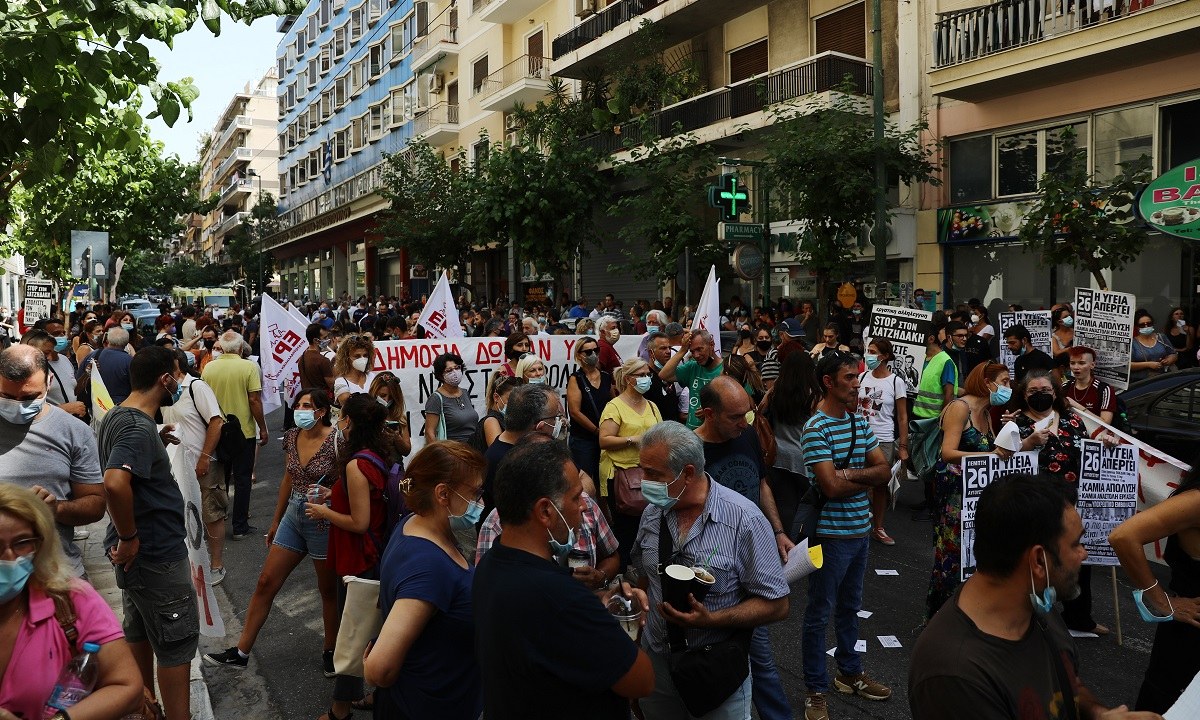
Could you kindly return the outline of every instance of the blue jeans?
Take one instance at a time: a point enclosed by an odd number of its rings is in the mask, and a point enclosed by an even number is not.
[[[804,677],[808,692],[828,693],[830,684],[827,671],[826,648],[826,631],[831,612],[834,620],[836,640],[835,660],[841,674],[853,675],[864,672],[861,657],[853,648],[858,639],[858,612],[862,605],[863,585],[870,539],[864,537],[850,539],[821,538],[824,560],[823,567],[809,575],[808,600],[803,621],[802,651]]]
[[[760,626],[754,629],[749,650],[749,657],[752,679],[752,694],[753,704],[761,720],[791,720],[794,714],[788,701],[777,669],[775,665],[767,626]]]
[[[693,720],[694,716],[688,712],[673,683],[671,676],[668,656],[647,650],[655,673],[655,686],[650,696],[640,699],[639,704],[646,720]],[[699,720],[750,720],[752,676],[748,676],[742,685],[719,707],[702,716]]]

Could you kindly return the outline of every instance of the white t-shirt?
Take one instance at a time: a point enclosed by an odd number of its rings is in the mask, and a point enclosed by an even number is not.
[[[859,405],[861,413],[867,420],[878,441],[883,442],[893,442],[895,438],[895,409],[897,398],[904,398],[906,394],[906,386],[903,380],[893,373],[883,378],[875,378],[870,371],[860,376]]]
[[[995,335],[995,331],[993,325],[987,324],[977,332],[975,334],[985,339],[989,339]]]
[[[339,377],[335,379],[333,390],[333,398],[335,399],[344,393],[348,392],[352,394],[359,393],[367,393],[375,373],[373,372],[367,374],[366,380],[362,386],[355,384],[345,377]]]
[[[180,398],[174,405],[162,408],[164,423],[176,425],[175,435],[184,447],[199,453],[203,448],[209,423],[213,417],[223,417],[219,403],[211,387],[202,380],[188,376],[182,384],[183,388]]]
[[[48,391],[48,400],[55,404],[71,403],[76,401],[75,390],[75,369],[66,354],[59,354],[56,360],[50,362],[52,383]]]

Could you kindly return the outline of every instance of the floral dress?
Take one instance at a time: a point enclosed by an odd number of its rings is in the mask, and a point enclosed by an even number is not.
[[[933,526],[934,561],[927,596],[926,622],[930,619],[953,593],[960,583],[960,517],[962,505],[962,470],[960,464],[939,460],[934,467],[934,479],[933,498],[935,518]],[[984,433],[975,427],[969,410],[967,424],[961,435],[958,450],[962,452],[987,452],[993,450],[994,438],[990,432]]]
[[[1068,410],[1067,414],[1058,416],[1057,431],[1040,450],[1038,456],[1038,469],[1063,481],[1076,490],[1081,459],[1082,442],[1087,436],[1085,423],[1074,411]],[[1022,439],[1029,437],[1034,431],[1035,420],[1022,413],[1013,418]]]

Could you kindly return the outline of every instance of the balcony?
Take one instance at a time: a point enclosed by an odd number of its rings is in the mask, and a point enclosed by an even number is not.
[[[619,0],[583,20],[580,24],[554,39],[552,46],[552,75],[580,79],[590,67],[618,62],[631,50],[634,35],[644,20],[651,22],[663,33],[663,41],[669,46],[699,35],[732,19],[766,4],[768,0],[739,0],[733,3],[726,0]]]
[[[647,130],[643,131],[641,121],[628,122],[618,127],[618,132],[604,131],[580,138],[580,142],[605,155],[611,155],[643,143],[643,137],[662,138],[695,131],[699,141],[710,141],[767,125],[771,120],[764,111],[770,106],[815,94],[832,91],[849,75],[856,94],[870,95],[872,91],[872,68],[868,61],[833,52],[826,52],[759,77],[739,82],[683,101],[654,112],[649,116]]]
[[[249,130],[253,128],[253,119],[247,115],[237,115],[225,124],[221,129],[218,136],[214,140],[210,146],[214,154],[220,153],[239,130]]]
[[[242,224],[250,217],[251,212],[238,212],[223,219],[215,228],[212,233],[213,236],[225,236]]]
[[[432,106],[413,120],[413,137],[427,142],[432,146],[437,147],[457,139],[459,130],[459,105],[442,102]]]
[[[230,204],[241,200],[243,195],[247,195],[253,191],[255,181],[251,178],[242,178],[240,179],[231,181],[222,191],[219,198],[218,206],[224,207]]]
[[[459,51],[457,39],[458,27],[446,24],[441,24],[429,29],[428,33],[413,43],[412,54],[412,66],[414,74],[445,57],[452,63],[456,61]]]
[[[238,147],[233,149],[229,156],[222,161],[213,176],[215,178],[222,179],[228,171],[240,162],[246,162],[252,159],[254,155],[254,151],[250,148],[244,147]]]
[[[499,24],[513,24],[531,13],[544,4],[546,0],[488,0],[475,10],[484,22]]]
[[[493,73],[489,74],[483,81],[477,93],[481,109],[485,111],[503,111],[511,109],[515,104],[531,105],[544,98],[549,91],[550,84],[549,59],[535,56],[524,55]]]
[[[1111,70],[1124,69],[1155,59],[1188,52],[1200,42],[1200,3],[1183,0],[1105,0],[1098,2],[1067,0],[1002,0],[988,5],[938,14],[933,33],[933,69],[929,75],[933,94],[974,102],[1006,96],[1012,92],[1091,76]]]

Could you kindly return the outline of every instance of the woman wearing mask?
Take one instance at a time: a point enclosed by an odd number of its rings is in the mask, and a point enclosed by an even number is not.
[[[1194,329],[1187,323],[1183,307],[1176,307],[1169,313],[1166,325],[1161,332],[1166,336],[1179,356],[1178,367],[1183,368],[1195,366],[1196,354]]]
[[[376,641],[369,647],[364,662],[365,679],[379,688],[375,693],[375,718],[437,718],[445,720],[476,720],[482,711],[481,681],[474,650],[474,624],[471,602],[473,567],[455,544],[455,532],[474,529],[483,508],[480,498],[486,464],[480,453],[458,443],[434,442],[415,455],[401,484],[407,505],[412,511],[393,532],[380,565],[380,606],[385,619]]]
[[[754,363],[755,367],[761,371],[764,362],[768,353],[772,350],[773,344],[770,331],[765,328],[759,328],[755,334],[755,348],[746,354]]]
[[[91,353],[101,349],[104,345],[104,325],[94,318],[85,323],[80,334],[76,339],[76,348],[75,352],[76,366],[80,366]]]
[[[334,677],[333,650],[339,624],[336,598],[338,581],[327,560],[329,523],[306,514],[305,506],[312,493],[325,497],[337,474],[337,440],[331,423],[330,402],[324,390],[302,389],[293,404],[295,426],[284,434],[285,466],[272,523],[266,537],[268,551],[247,611],[243,628],[236,645],[222,652],[205,654],[203,660],[206,665],[245,668],[251,651],[267,619],[275,598],[290,575],[308,555],[312,560],[322,607],[323,630],[322,664],[325,677]]]
[[[45,705],[54,690],[60,669],[75,655],[95,643],[94,656],[98,672],[94,690],[68,710],[74,717],[116,720],[133,711],[142,696],[142,678],[118,620],[105,600],[88,583],[72,578],[50,508],[32,492],[12,484],[0,483],[0,618],[5,632],[0,633],[0,678],[0,717],[43,718]],[[59,621],[60,606],[75,615],[73,623]],[[64,627],[72,625],[77,634],[74,642],[68,640]],[[52,718],[65,718],[67,713],[57,713]]]
[[[385,548],[385,522],[387,503],[385,496],[386,476],[380,466],[384,466],[391,447],[385,432],[386,411],[374,398],[365,393],[355,393],[346,400],[337,427],[340,449],[337,461],[340,471],[331,491],[324,493],[322,501],[305,503],[307,518],[329,522],[328,561],[335,579],[349,575],[364,578],[378,578],[378,565]],[[362,678],[336,675],[331,708],[320,720],[342,720],[351,715],[352,703],[364,698]],[[337,617],[344,611],[346,596],[345,583],[337,582]]]
[[[504,352],[506,360],[497,371],[501,374],[512,377],[520,377],[516,371],[516,366],[521,357],[531,351],[531,342],[528,336],[518,330],[507,336],[504,345]]]
[[[411,438],[404,396],[398,380],[392,373],[387,371],[379,373],[372,381],[369,392],[387,411],[386,430],[391,440],[394,453],[390,460],[401,462],[411,451]]]
[[[753,331],[749,324],[743,323],[738,328],[738,342],[730,352],[731,355],[747,355],[755,350],[754,337]]]
[[[1064,306],[1057,309],[1052,313],[1051,355],[1058,361],[1066,363],[1062,358],[1063,354],[1074,345],[1074,326],[1073,313],[1069,307]]]
[[[135,353],[137,348],[141,346],[142,338],[137,331],[134,317],[128,312],[121,310],[117,310],[112,313],[105,325],[106,330],[112,327],[120,327],[128,332],[130,340],[125,349],[131,355]]]
[[[544,384],[547,380],[547,373],[545,365],[542,360],[532,353],[527,353],[518,360],[515,370],[515,376],[529,384]]]
[[[87,328],[88,324],[97,322],[97,318],[96,313],[88,310],[80,320],[77,330],[73,331],[73,336],[71,340],[71,350],[78,358],[79,349],[83,346],[90,345],[92,338]],[[93,349],[100,346],[90,346]]]
[[[1179,356],[1170,340],[1155,329],[1153,317],[1145,309],[1138,309],[1135,313],[1135,337],[1131,345],[1130,382],[1141,380],[1164,373],[1174,368]]]
[[[577,367],[568,378],[566,394],[567,407],[571,422],[569,448],[575,465],[593,478],[600,478],[600,457],[599,428],[602,416],[614,393],[612,375],[599,369],[599,345],[595,338],[585,337],[575,344],[574,357]]]
[[[596,332],[598,340],[599,356],[599,368],[606,372],[613,372],[622,365],[622,360],[615,346],[621,335],[619,321],[609,316],[603,316],[596,320]]]
[[[354,393],[367,393],[370,379],[369,374],[372,369],[375,352],[372,340],[363,335],[349,335],[342,338],[333,363],[333,370],[335,378],[333,392],[336,404],[340,406]]]
[[[988,342],[990,342],[995,333],[994,327],[990,323],[987,311],[980,305],[971,308],[969,319],[970,323],[970,332]]]
[[[859,378],[860,383],[859,392],[860,409],[876,437],[889,465],[898,460],[908,460],[907,435],[908,422],[907,403],[907,384],[890,370],[890,363],[896,359],[891,342],[879,337],[868,344],[864,358],[867,369]],[[887,484],[871,488],[872,539],[888,546],[896,544],[883,527],[884,516],[892,498]]]
[[[433,366],[435,379],[440,383],[435,392],[430,394],[424,408],[424,431],[426,443],[444,439],[469,442],[478,424],[478,415],[468,395],[460,386],[465,380],[465,366],[462,358],[455,353],[445,353],[435,358]]]
[[[478,421],[476,433],[471,444],[474,448],[482,453],[487,449],[504,430],[504,420],[509,396],[512,390],[521,384],[516,378],[502,375],[498,373],[491,373],[489,381],[489,386],[487,392],[486,415]]]
[[[937,611],[953,594],[960,582],[960,520],[962,501],[962,461],[964,457],[995,453],[1007,458],[1011,453],[995,446],[995,431],[991,426],[990,407],[1006,405],[1012,395],[1009,372],[1005,364],[987,361],[976,366],[967,377],[963,386],[964,395],[952,401],[943,409],[940,422],[943,433],[940,458],[933,468],[933,531],[934,559],[927,597],[925,622],[929,621]],[[1031,442],[1023,444],[1021,450],[1034,447]]]

